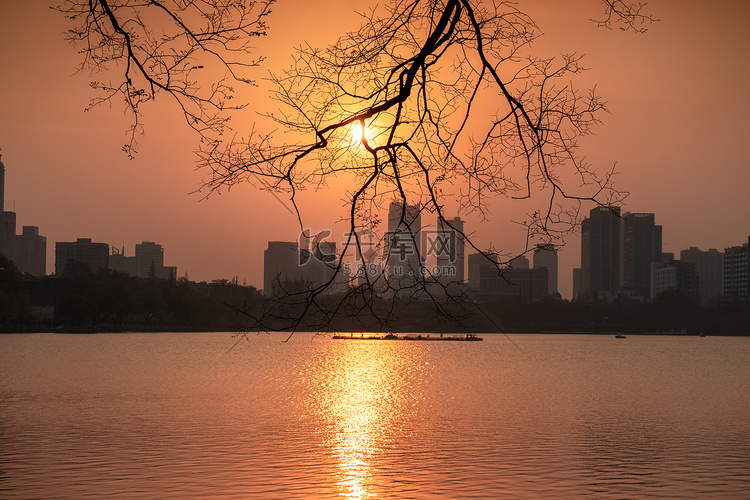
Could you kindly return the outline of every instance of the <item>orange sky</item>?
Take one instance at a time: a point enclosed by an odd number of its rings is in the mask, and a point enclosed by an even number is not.
[[[0,150],[6,169],[6,209],[18,212],[18,226],[35,224],[48,240],[48,272],[54,271],[54,242],[86,237],[120,247],[132,256],[135,244],[147,239],[164,245],[166,262],[196,281],[235,276],[261,287],[263,251],[268,240],[296,240],[296,219],[272,196],[246,185],[204,201],[194,194],[202,175],[194,170],[193,136],[174,119],[174,109],[165,101],[148,108],[141,153],[131,162],[120,151],[128,123],[118,108],[82,112],[90,96],[87,75],[74,75],[78,55],[60,36],[67,24],[42,1],[3,0],[0,5]],[[583,142],[585,156],[604,170],[617,161],[620,187],[631,192],[624,210],[656,213],[656,222],[664,226],[664,250],[677,253],[690,246],[721,249],[746,242],[750,231],[750,171],[747,151],[750,105],[747,88],[750,77],[750,31],[750,1],[658,0],[648,6],[660,20],[644,36],[597,29],[587,20],[601,11],[596,0],[521,0],[518,7],[530,13],[547,36],[533,47],[543,55],[574,51],[586,53],[586,65],[591,69],[577,86],[597,84],[610,109],[596,135]],[[340,29],[358,24],[352,2],[280,0],[270,21],[271,35],[258,46],[269,55],[268,68],[285,68],[291,48],[306,40],[316,44],[332,41]],[[511,249],[523,244],[523,233],[509,221],[522,217],[510,203],[497,203],[492,219],[482,224],[468,220],[480,243]],[[337,198],[307,192],[302,198],[313,231],[324,229],[342,216]],[[565,298],[571,295],[571,268],[580,264],[579,238],[571,237],[560,258],[560,290]],[[261,88],[252,93],[254,108],[269,109]],[[364,10],[368,2],[357,2],[355,8]]]

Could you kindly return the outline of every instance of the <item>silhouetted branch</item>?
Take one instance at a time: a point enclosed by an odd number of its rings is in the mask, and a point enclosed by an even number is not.
[[[252,39],[266,34],[267,27],[265,21],[275,0],[254,1],[218,0],[68,0],[55,8],[76,24],[66,32],[68,40],[80,47],[82,61],[79,70],[96,73],[111,73],[113,78],[110,82],[95,80],[90,84],[99,94],[91,100],[90,108],[121,98],[132,119],[128,143],[122,148],[131,158],[137,151],[137,137],[142,134],[142,105],[153,100],[161,93],[169,95],[180,110],[187,124],[200,134],[202,141],[213,142],[225,130],[229,117],[228,112],[242,108],[242,104],[229,104],[234,96],[233,82],[254,83],[244,71],[258,65],[263,58],[250,58]],[[215,74],[227,74],[217,79]]]
[[[473,309],[464,285],[428,270],[416,222],[421,216],[435,216],[439,228],[452,232],[467,247],[483,253],[501,275],[512,257],[528,252],[538,243],[558,242],[577,227],[582,202],[612,205],[627,195],[613,187],[614,167],[600,175],[579,152],[578,141],[589,134],[607,108],[594,89],[580,92],[571,81],[584,70],[579,54],[543,58],[530,54],[530,44],[542,34],[532,20],[511,2],[468,0],[394,0],[364,16],[362,26],[324,49],[303,46],[295,52],[291,68],[271,77],[272,97],[279,103],[278,111],[267,115],[278,127],[278,133],[260,134],[254,129],[221,141],[216,134],[224,130],[231,91],[226,79],[204,87],[192,76],[204,56],[228,70],[228,77],[248,82],[234,71],[241,65],[226,54],[247,52],[249,40],[265,33],[264,17],[270,12],[271,0],[262,3],[212,0],[174,2],[123,2],[68,0],[66,11],[79,25],[69,34],[72,40],[85,43],[83,67],[104,68],[119,62],[124,77],[117,85],[95,85],[106,92],[98,103],[122,94],[136,119],[132,136],[139,126],[140,104],[165,91],[178,102],[186,119],[202,136],[198,165],[206,173],[203,189],[207,194],[247,181],[290,199],[303,235],[305,226],[295,198],[300,189],[325,186],[331,176],[342,176],[352,182],[345,207],[348,235],[334,258],[323,262],[328,270],[324,279],[287,282],[278,276],[276,292],[261,311],[245,311],[255,330],[330,330],[340,316],[358,319],[363,326],[384,325],[412,303],[430,304],[436,317],[460,321]],[[479,249],[471,235],[452,225],[443,210],[447,196],[456,196],[463,215],[489,216],[489,204],[498,198],[539,200],[539,207],[520,222],[527,230],[527,246],[496,260],[493,249]],[[347,270],[346,257],[366,255],[361,235],[376,228],[385,207],[393,205],[398,215],[389,217],[388,230],[369,253],[380,257],[378,272],[354,278]],[[644,31],[643,25],[653,21],[641,4],[604,0],[605,14],[597,25]],[[144,18],[164,14],[171,33],[157,38]],[[407,275],[395,273],[397,245],[411,246]]]
[[[601,0],[604,7],[604,12],[601,19],[590,19],[598,26],[610,29],[617,24],[623,32],[631,30],[637,33],[645,33],[647,30],[646,26],[658,21],[651,15],[645,12],[646,3],[636,2],[629,2],[622,0]]]

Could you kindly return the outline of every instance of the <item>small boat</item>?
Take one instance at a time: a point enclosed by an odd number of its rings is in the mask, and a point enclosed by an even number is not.
[[[624,339],[627,337],[624,334],[620,333],[618,334],[616,334],[615,337],[617,339]]]

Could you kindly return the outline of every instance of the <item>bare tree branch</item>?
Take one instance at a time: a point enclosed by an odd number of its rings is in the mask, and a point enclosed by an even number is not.
[[[278,133],[259,134],[254,127],[243,136],[219,137],[226,127],[228,104],[233,92],[226,78],[203,86],[194,75],[204,57],[226,69],[228,79],[250,82],[237,71],[256,65],[258,60],[241,62],[230,56],[249,51],[249,40],[264,34],[272,0],[253,2],[214,0],[151,1],[69,0],[61,10],[78,23],[68,36],[85,47],[83,68],[117,68],[123,76],[117,84],[94,84],[105,93],[94,105],[122,95],[135,118],[129,152],[133,150],[141,104],[165,92],[178,103],[187,121],[200,134],[199,165],[206,174],[202,189],[208,194],[246,181],[290,198],[303,235],[305,221],[295,199],[301,189],[324,186],[332,176],[344,176],[352,183],[345,208],[348,236],[333,258],[318,259],[328,270],[323,279],[289,282],[278,276],[276,294],[261,311],[245,311],[253,329],[333,329],[339,317],[357,318],[363,327],[384,326],[410,303],[429,304],[435,316],[461,322],[474,307],[464,285],[429,270],[416,221],[434,215],[440,229],[453,232],[467,248],[482,252],[501,275],[512,258],[530,251],[538,243],[558,242],[578,226],[582,202],[613,205],[627,196],[613,187],[614,167],[599,174],[579,152],[579,140],[592,132],[607,108],[594,89],[580,91],[572,82],[584,70],[580,54],[544,58],[532,54],[530,46],[541,34],[535,23],[512,2],[468,0],[393,0],[365,15],[361,27],[325,49],[303,46],[295,52],[290,69],[271,77],[272,93],[279,110],[265,116],[275,123]],[[479,249],[472,235],[451,224],[445,213],[446,193],[456,195],[463,214],[489,218],[489,205],[499,198],[534,200],[540,206],[520,222],[527,232],[527,246],[496,261],[493,249]],[[645,13],[643,4],[604,0],[605,16],[595,24],[642,32],[653,19]],[[379,255],[378,272],[357,277],[348,272],[346,257],[366,255]],[[361,236],[376,229],[384,207],[395,207],[387,233],[378,236],[376,249],[365,249]],[[396,273],[397,246],[412,248],[408,274]],[[150,21],[158,15],[172,31],[157,37]],[[320,258],[319,242],[299,254],[308,258]]]
[[[609,29],[618,25],[621,30],[626,31],[632,31],[638,33],[645,33],[647,30],[647,26],[658,20],[646,12],[647,3],[634,2],[630,2],[623,0],[602,0],[604,11],[600,19],[591,19],[597,26]]]
[[[70,19],[74,26],[67,31],[67,39],[79,47],[82,61],[78,71],[89,71],[95,74],[112,74],[112,81],[91,81],[91,87],[99,94],[92,99],[88,109],[121,98],[132,120],[128,142],[122,149],[131,157],[137,152],[138,138],[142,133],[142,106],[162,94],[168,95],[178,107],[188,125],[198,133],[202,141],[214,142],[226,128],[230,112],[242,108],[244,104],[229,104],[234,96],[234,82],[253,84],[246,70],[258,66],[262,58],[250,58],[252,40],[267,33],[266,19],[275,0],[253,1],[207,0],[68,0],[54,8]],[[226,76],[216,79],[212,75],[224,72]]]

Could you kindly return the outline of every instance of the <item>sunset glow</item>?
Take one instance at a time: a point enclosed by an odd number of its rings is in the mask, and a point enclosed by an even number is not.
[[[371,128],[366,122],[364,130],[361,122],[356,122],[351,126],[352,132],[352,139],[353,145],[362,146],[364,142],[369,142],[372,138],[372,133]]]
[[[6,209],[19,212],[18,226],[37,225],[49,243],[85,237],[129,250],[146,239],[163,245],[167,262],[194,281],[236,277],[258,288],[263,285],[263,253],[268,241],[295,240],[299,220],[272,194],[249,185],[238,185],[229,193],[202,201],[202,195],[193,195],[204,174],[193,169],[198,141],[182,122],[180,114],[166,99],[145,110],[141,153],[132,162],[121,151],[129,124],[118,109],[104,107],[82,113],[93,93],[89,85],[90,75],[74,73],[81,61],[77,50],[60,37],[70,27],[66,19],[48,8],[47,2],[2,1],[0,59],[7,70],[0,82],[4,98],[1,152],[6,169]],[[576,85],[583,89],[596,85],[608,104],[609,113],[593,135],[580,141],[583,153],[594,168],[606,170],[617,164],[616,184],[631,193],[623,210],[655,212],[665,229],[665,251],[676,252],[691,246],[722,249],[746,241],[747,229],[732,228],[724,213],[750,214],[750,202],[744,189],[750,182],[743,146],[747,127],[740,119],[750,108],[743,84],[750,72],[744,50],[750,43],[746,26],[750,17],[748,2],[729,2],[712,11],[696,1],[648,4],[659,20],[643,36],[598,29],[587,19],[597,16],[597,2],[576,2],[571,6],[546,0],[519,4],[546,34],[534,42],[540,58],[574,52],[585,53],[584,66],[590,68]],[[248,116],[277,110],[261,79],[269,70],[278,73],[290,66],[292,49],[304,42],[323,47],[362,22],[356,10],[368,10],[369,3],[352,10],[349,2],[334,1],[321,4],[278,3],[269,19],[269,36],[258,40],[256,55],[266,59],[257,72],[258,88],[242,90],[251,96]],[[526,233],[512,222],[535,208],[501,201],[492,207],[490,220],[466,219],[480,249],[493,245],[512,252],[525,244]],[[305,209],[305,223],[322,231],[341,219],[341,195],[311,190],[297,193],[296,201]],[[564,299],[572,296],[572,269],[580,264],[579,237],[570,237],[560,257],[560,290]],[[354,124],[339,135],[342,145],[364,155],[362,127]],[[376,143],[385,129],[367,126],[363,137]],[[679,195],[663,194],[677,174],[681,177]],[[233,133],[247,134],[249,128],[235,120]],[[54,269],[54,250],[47,251],[47,270]],[[700,32],[717,34],[704,40],[694,34]],[[695,72],[696,60],[706,62],[701,72]],[[477,103],[477,116],[484,116],[487,110]],[[258,132],[271,133],[272,125]]]

